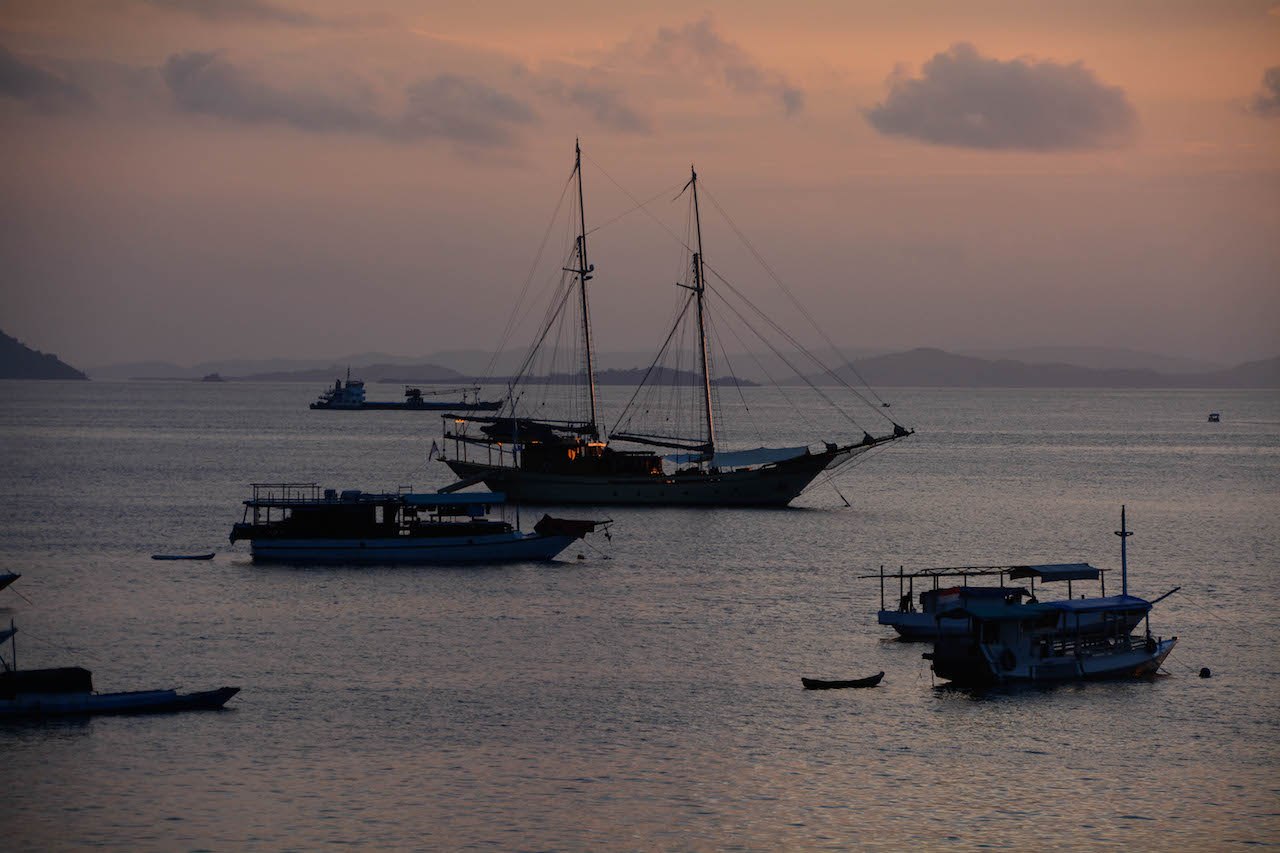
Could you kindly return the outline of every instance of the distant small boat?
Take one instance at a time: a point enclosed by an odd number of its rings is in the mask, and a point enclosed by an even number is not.
[[[1208,416],[1208,422],[1213,423],[1219,423],[1221,419],[1219,412],[1210,412]]]
[[[219,373],[215,372],[206,375],[202,377],[202,382],[222,382],[226,381]]]
[[[805,689],[816,690],[852,688],[867,688],[877,686],[886,674],[882,671],[877,674],[866,678],[847,680],[825,680],[806,678],[802,677],[802,683]]]
[[[156,554],[151,555],[151,559],[156,560],[210,560],[214,558],[216,552],[211,552],[204,554],[180,555]]]

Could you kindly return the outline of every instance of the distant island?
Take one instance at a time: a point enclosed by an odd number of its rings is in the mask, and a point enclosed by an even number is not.
[[[1033,364],[1007,359],[994,360],[958,355],[934,348],[919,348],[907,351],[857,360],[837,372],[846,381],[856,382],[860,378],[874,387],[1128,388],[1280,388],[1280,357],[1244,363],[1231,368],[1201,373],[1165,373],[1150,369],[1092,368],[1060,363]],[[830,384],[830,377],[813,376],[808,379],[815,384]]]
[[[88,380],[87,375],[63,362],[54,355],[45,353],[29,348],[16,339],[0,331],[0,379],[67,380]]]
[[[596,371],[596,384],[603,385],[637,386],[645,377],[647,368],[632,368],[628,369],[609,369]],[[686,370],[674,370],[666,368],[654,368],[648,379],[653,385],[698,385],[702,383],[701,374]],[[578,374],[554,374],[546,377],[529,377],[522,381],[532,384],[575,384],[581,380]],[[744,387],[753,387],[759,384],[748,379],[725,376],[711,378],[711,384],[715,386],[730,385],[738,385]],[[512,378],[487,380],[494,383],[507,384]]]
[[[1227,368],[1193,370],[1189,360],[1123,351],[1085,351],[1092,365],[1059,361],[1038,361],[1039,357],[1063,357],[1071,354],[1070,348],[1046,348],[1025,357],[963,355],[936,348],[917,348],[899,352],[865,355],[843,364],[835,353],[823,353],[824,361],[841,366],[834,371],[839,380],[860,385],[859,376],[873,387],[1018,388],[1280,388],[1280,357],[1248,362]],[[90,370],[94,378],[192,380],[215,374],[228,381],[305,382],[326,385],[345,375],[349,362],[352,376],[371,383],[408,384],[508,385],[514,366],[509,359],[489,376],[478,375],[484,364],[469,351],[412,359],[379,353],[328,362],[273,360],[208,362],[192,367],[156,362],[112,366]],[[636,386],[647,369],[617,365],[646,358],[640,353],[601,353],[599,359],[613,364],[596,372],[598,385]],[[766,354],[742,357],[741,363],[762,362],[767,366],[753,375],[715,377],[713,385],[755,387],[769,374],[780,377],[790,373],[782,362],[770,363]],[[694,372],[656,368],[649,381],[664,385],[696,384],[700,381]],[[781,380],[783,384],[835,385],[838,381],[829,374],[815,374]],[[579,377],[565,373],[527,380],[545,384],[573,384]],[[1110,354],[1129,366],[1100,366]],[[444,366],[456,362],[465,370]]]

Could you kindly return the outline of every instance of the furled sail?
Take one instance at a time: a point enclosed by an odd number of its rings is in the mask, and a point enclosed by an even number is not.
[[[808,446],[782,447],[771,448],[762,446],[754,449],[735,451],[716,451],[709,460],[704,454],[673,454],[665,456],[666,460],[678,465],[708,463],[713,467],[724,469],[763,465],[795,458],[809,453]]]

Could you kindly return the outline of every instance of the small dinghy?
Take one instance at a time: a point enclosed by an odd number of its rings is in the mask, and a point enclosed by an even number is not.
[[[801,677],[802,683],[805,689],[813,690],[876,687],[884,677],[884,672],[882,671],[877,674],[866,678],[847,680],[822,680]]]
[[[215,554],[214,552],[203,554],[181,555],[155,554],[151,555],[151,559],[156,560],[210,560],[214,558]]]

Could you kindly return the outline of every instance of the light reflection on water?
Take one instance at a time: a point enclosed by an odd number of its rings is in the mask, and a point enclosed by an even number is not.
[[[10,783],[0,825],[15,849],[313,848],[335,842],[387,847],[646,848],[1156,847],[1208,848],[1280,840],[1276,641],[1280,404],[1274,392],[897,391],[893,413],[921,433],[840,479],[850,510],[825,486],[804,496],[801,510],[611,510],[615,538],[579,561],[480,569],[255,567],[224,541],[250,480],[312,479],[341,488],[437,487],[448,480],[442,465],[424,463],[439,420],[421,414],[308,412],[314,388],[290,385],[1,383],[9,404],[0,414],[6,522],[0,529],[0,564],[25,574],[18,587],[33,603],[0,592],[0,619],[18,619],[20,663],[31,666],[84,663],[100,689],[243,686],[231,712],[6,726],[0,750]],[[1184,586],[1157,608],[1153,630],[1181,637],[1164,679],[978,693],[935,686],[919,645],[886,642],[874,619],[879,584],[853,578],[886,566],[1079,560],[1114,568],[1119,502],[1130,506],[1132,590],[1148,596]],[[764,389],[747,389],[755,421],[772,431],[741,442],[789,441],[788,404]],[[805,692],[798,677],[848,677],[887,672],[875,690]],[[153,563],[150,552],[221,550],[213,563]],[[1223,410],[1224,424],[1203,423],[1208,409]]]

